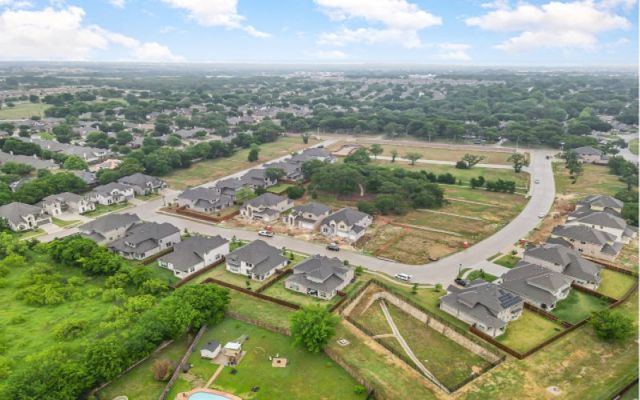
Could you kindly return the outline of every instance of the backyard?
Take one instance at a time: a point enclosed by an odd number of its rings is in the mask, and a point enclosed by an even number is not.
[[[584,171],[575,184],[570,180],[568,171],[565,167],[563,163],[554,163],[553,167],[556,185],[556,190],[558,194],[573,194],[582,196],[587,195],[598,194],[614,196],[618,192],[626,189],[626,185],[620,181],[618,176],[610,175],[608,167],[590,164],[583,164]]]
[[[600,270],[601,282],[597,290],[598,292],[613,298],[618,299],[622,298],[634,285],[638,278],[633,276],[606,269]]]
[[[322,300],[318,298],[286,289],[284,285],[285,278],[277,282],[262,292],[262,294],[276,298],[296,304],[300,306],[319,305],[330,307],[340,300],[340,296],[335,296],[330,300]]]
[[[349,399],[365,399],[366,393],[356,394],[357,383],[339,366],[322,353],[311,353],[300,346],[293,346],[292,338],[232,319],[226,319],[221,323],[209,328],[201,339],[188,361],[192,366],[188,373],[182,373],[167,399],[172,399],[180,392],[196,387],[203,387],[218,366],[207,360],[200,357],[199,349],[210,340],[216,340],[223,344],[245,335],[249,338],[243,345],[243,349],[246,353],[236,368],[225,367],[213,383],[212,388],[232,393],[244,398],[289,399],[326,399],[330,398]],[[273,368],[269,358],[277,355],[287,358],[288,366],[284,368]],[[254,387],[259,388],[256,393],[251,392]]]
[[[238,151],[230,157],[203,161],[193,164],[190,168],[174,170],[171,174],[163,177],[171,188],[181,190],[219,179],[229,175],[268,161],[273,159],[278,158],[303,149],[317,143],[317,140],[310,139],[308,144],[304,144],[299,137],[281,137],[275,142],[267,143],[260,145],[259,160],[255,162],[248,162],[247,157],[250,149],[242,149]]]
[[[504,334],[496,338],[497,341],[510,348],[520,353],[524,353],[564,330],[560,324],[543,317],[532,311],[524,309],[521,316],[517,320],[509,322]]]
[[[14,107],[4,107],[0,109],[0,120],[13,120],[28,119],[34,116],[44,117],[44,112],[47,108],[52,107],[48,104],[40,103],[28,103],[25,102],[21,103],[16,103]]]
[[[605,309],[609,306],[607,302],[599,298],[575,289],[572,289],[567,298],[559,302],[556,307],[551,313],[564,321],[575,324],[590,316],[594,312],[600,311]]]

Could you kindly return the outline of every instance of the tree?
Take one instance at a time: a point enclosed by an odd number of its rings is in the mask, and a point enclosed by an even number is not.
[[[591,321],[591,323],[597,336],[606,341],[622,341],[635,335],[636,330],[632,319],[618,311],[604,310],[593,314]]]
[[[574,184],[578,181],[578,177],[582,174],[583,170],[583,166],[581,162],[575,160],[571,160],[567,165],[570,174]]]
[[[259,149],[257,146],[253,145],[252,145],[247,158],[249,162],[254,162],[258,160],[259,156]]]
[[[309,140],[310,137],[308,133],[303,133],[302,135],[302,139],[304,144],[308,144]]]
[[[370,162],[370,158],[366,149],[364,148],[360,148],[345,157],[344,162],[346,163],[364,165]]]
[[[151,369],[155,380],[161,382],[163,382],[169,379],[171,371],[171,362],[166,359],[157,359],[154,363]]]
[[[266,169],[265,173],[267,178],[272,181],[277,181],[285,176],[285,171],[281,168],[276,168],[270,167]]]
[[[413,165],[415,165],[418,160],[422,157],[422,154],[417,152],[409,152],[405,154],[405,158],[410,160],[410,164]]]
[[[369,148],[369,152],[374,156],[374,159],[377,159],[377,156],[383,153],[384,150],[380,144],[374,144]]]
[[[332,314],[324,307],[320,305],[312,305],[303,308],[293,314],[290,321],[291,323],[290,329],[295,344],[302,345],[309,351],[315,353],[320,352],[334,335],[336,327],[339,321],[338,317]]]
[[[398,155],[398,152],[395,148],[390,151],[391,157],[391,162],[393,163]]]
[[[63,164],[63,168],[70,170],[85,170],[88,168],[88,164],[83,160],[80,158],[76,156],[70,156],[68,157],[67,157]]]
[[[513,153],[508,159],[508,161],[512,162],[513,164],[514,171],[517,173],[521,172],[522,168],[527,164],[526,156],[524,154],[520,153]]]
[[[255,197],[254,191],[251,189],[246,187],[242,187],[236,191],[235,200],[238,204],[242,204],[246,201],[250,200]]]
[[[465,163],[466,164],[466,168],[469,169],[471,168],[486,158],[485,156],[480,156],[466,153],[462,158],[461,161]]]
[[[293,200],[301,198],[304,195],[305,191],[304,187],[300,186],[291,186],[287,188],[287,196],[291,199]]]

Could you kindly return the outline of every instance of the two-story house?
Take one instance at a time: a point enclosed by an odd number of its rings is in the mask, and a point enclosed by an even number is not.
[[[277,179],[273,179],[268,176],[266,169],[262,168],[258,168],[254,169],[251,169],[240,178],[243,186],[254,190],[258,188],[267,188],[273,186],[277,184]]]
[[[0,218],[6,220],[9,227],[13,232],[25,231],[38,228],[40,226],[46,224],[51,223],[51,219],[48,215],[44,213],[43,209],[39,207],[19,202],[13,202],[8,204],[0,206]]]
[[[181,241],[180,229],[171,224],[167,223],[143,222],[132,226],[128,229],[123,237],[108,244],[109,249],[115,253],[127,259],[140,260],[150,257],[158,253],[169,249]]]
[[[554,228],[551,234],[551,238],[562,238],[571,245],[569,246],[584,255],[599,259],[611,261],[615,260],[625,244],[618,241],[615,235],[584,225],[559,225]]]
[[[449,286],[447,295],[441,297],[439,308],[445,312],[470,325],[474,326],[479,330],[492,337],[497,337],[505,333],[509,321],[517,320],[521,316],[524,306],[524,301],[520,296],[497,284],[486,282],[480,278],[471,282],[465,288],[459,288],[455,286]]]
[[[261,281],[266,279],[272,275],[277,271],[282,269],[288,264],[288,260],[282,255],[282,251],[272,246],[261,240],[256,240],[239,248],[228,254],[226,258],[226,269],[230,272],[247,276],[254,280]]]
[[[283,222],[292,229],[314,230],[318,227],[322,220],[330,214],[331,208],[323,204],[313,202],[305,204],[293,207],[293,208],[289,214],[283,217]]]
[[[372,216],[352,208],[344,208],[323,219],[320,225],[320,232],[326,236],[344,239],[351,241],[356,241],[364,235],[367,227],[373,222]]]
[[[140,173],[136,173],[131,175],[123,177],[118,180],[119,183],[132,187],[134,191],[135,195],[141,196],[156,193],[163,189],[167,186],[165,182],[158,178],[144,174]]]
[[[95,210],[95,203],[86,195],[81,195],[69,192],[63,192],[63,193],[47,196],[39,204],[50,216],[56,216],[61,214],[66,211],[81,214]]]
[[[176,244],[172,252],[159,258],[158,261],[159,265],[172,271],[176,277],[183,278],[196,272],[223,259],[225,255],[229,253],[229,241],[219,236],[210,237],[198,236],[192,236]]]
[[[523,261],[541,266],[569,277],[572,281],[588,288],[594,289],[598,287],[601,281],[600,274],[601,266],[583,258],[577,251],[558,244],[544,244],[544,245],[525,250],[523,257]]]
[[[508,271],[499,278],[496,283],[522,297],[524,301],[542,309],[549,311],[554,309],[558,302],[566,298],[569,294],[572,280],[564,275],[541,266],[520,261],[516,266]]]
[[[275,221],[279,218],[281,212],[285,211],[293,207],[293,201],[286,197],[267,192],[253,199],[246,202],[240,209],[240,215],[244,218],[250,221],[262,221],[268,223]]]
[[[579,160],[586,163],[603,164],[607,164],[608,158],[603,151],[590,146],[584,146],[570,150],[577,155]]]
[[[212,213],[217,212],[229,207],[233,204],[233,197],[225,194],[221,194],[218,190],[210,188],[201,187],[197,187],[185,191],[178,195],[175,201],[178,206],[191,209],[197,211],[207,213]]]
[[[90,200],[101,205],[109,205],[128,202],[127,201],[134,198],[134,189],[131,187],[117,182],[113,182],[109,184],[98,186],[89,193]]]
[[[292,275],[285,280],[285,288],[324,300],[329,300],[334,297],[337,293],[348,285],[354,278],[354,269],[345,265],[337,258],[331,258],[324,256],[316,255],[306,259],[294,267]]]

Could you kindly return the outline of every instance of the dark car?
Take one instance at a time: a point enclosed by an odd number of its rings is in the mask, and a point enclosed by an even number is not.
[[[457,284],[461,286],[466,287],[468,283],[465,279],[461,278],[457,278],[453,281]]]
[[[326,246],[327,251],[328,250],[333,251],[339,251],[340,249],[340,247],[335,243],[331,243]]]

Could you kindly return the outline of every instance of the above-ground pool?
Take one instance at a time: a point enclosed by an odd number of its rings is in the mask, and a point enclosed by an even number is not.
[[[190,395],[189,394],[188,400],[229,400],[229,397],[217,394],[205,392],[196,392]]]

